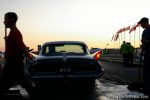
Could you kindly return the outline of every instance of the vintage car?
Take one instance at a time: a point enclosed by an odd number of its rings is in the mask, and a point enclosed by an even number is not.
[[[89,50],[87,46],[84,42],[76,41],[56,41],[52,42],[48,42],[42,45],[39,55],[36,56],[34,60],[30,62],[28,66],[27,73],[28,77],[34,81],[35,82],[35,86],[39,86],[42,84],[46,85],[46,83],[51,82],[49,83],[56,81],[62,81],[60,82],[66,81],[83,82],[93,84],[97,78],[101,77],[103,73],[103,70],[100,64],[99,60],[101,53],[102,52],[98,52],[91,54],[90,55]]]

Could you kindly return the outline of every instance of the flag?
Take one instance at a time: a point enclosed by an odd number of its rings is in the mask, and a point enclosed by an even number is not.
[[[119,36],[119,33],[117,32],[115,35],[114,39],[116,42]]]
[[[130,30],[130,26],[122,28],[122,32],[124,32],[128,30]]]
[[[114,33],[111,40],[111,41],[114,40]]]
[[[136,27],[140,27],[142,25],[139,23],[137,23]]]
[[[134,24],[130,30],[129,33],[131,33],[131,32],[136,30],[137,26],[138,27],[142,25],[138,23],[136,25]]]
[[[122,27],[121,29],[119,29],[117,33],[119,34],[120,33],[124,30],[123,29]]]
[[[129,26],[125,28],[125,31],[130,30],[130,26]]]
[[[136,27],[135,23],[130,30],[129,33],[131,33],[131,32],[136,30],[136,29],[135,25]]]
[[[127,29],[125,28],[126,27],[122,28],[122,32],[123,32]]]
[[[122,28],[120,30],[119,29],[117,33],[121,33],[126,31],[129,30],[130,30],[130,26]]]
[[[122,28],[118,30],[114,37],[114,41],[118,41],[117,40],[119,36],[119,33],[122,33],[124,29],[125,28]]]

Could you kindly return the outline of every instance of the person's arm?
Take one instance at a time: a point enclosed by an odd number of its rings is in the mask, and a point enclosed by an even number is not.
[[[133,51],[134,53],[135,49],[132,45]]]
[[[150,43],[150,40],[145,40],[142,42],[149,43]]]
[[[26,49],[25,51],[24,49],[24,54],[30,59],[34,58],[33,57],[30,53],[28,49]]]
[[[142,43],[141,47],[140,60],[141,63],[142,61],[142,57],[144,53],[144,47]]]
[[[16,33],[14,37],[15,42],[17,47],[19,51],[24,53],[25,55],[26,56],[30,59],[32,59],[32,55],[30,54],[28,49],[24,43],[22,37],[23,36],[19,33]]]
[[[120,51],[120,55],[122,52],[122,46],[121,44]]]

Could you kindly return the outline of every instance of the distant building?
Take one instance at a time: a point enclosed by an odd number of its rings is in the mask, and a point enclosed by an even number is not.
[[[41,49],[41,45],[38,45],[38,51],[42,50]]]

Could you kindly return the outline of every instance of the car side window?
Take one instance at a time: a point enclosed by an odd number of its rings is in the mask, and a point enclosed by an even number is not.
[[[45,52],[47,55],[49,52],[49,47],[47,45]]]

